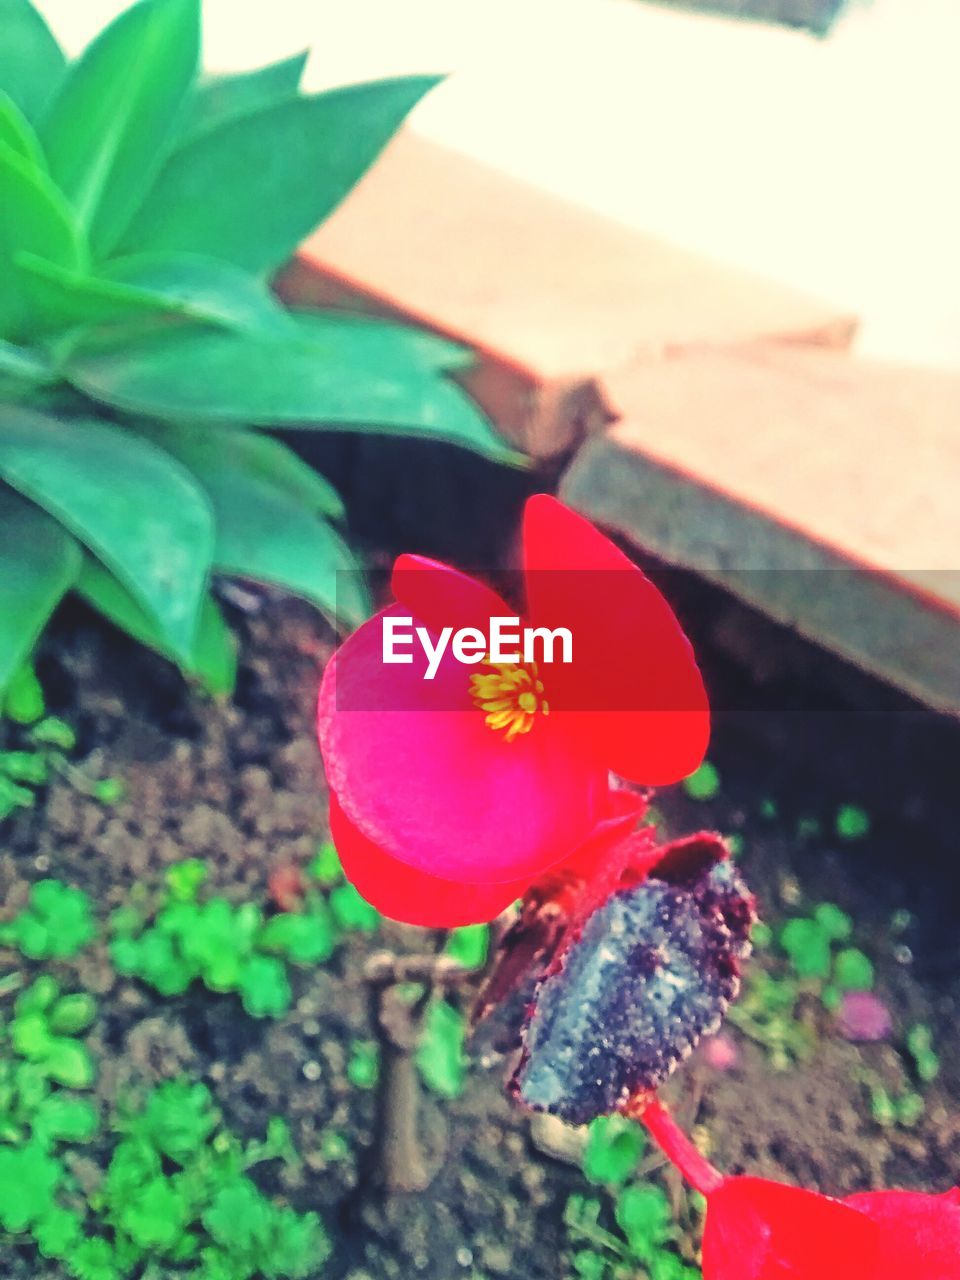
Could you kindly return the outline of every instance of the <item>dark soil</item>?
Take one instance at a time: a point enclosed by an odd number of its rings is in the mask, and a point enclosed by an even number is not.
[[[814,712],[787,709],[783,689],[845,687],[857,679],[806,653],[797,670],[780,670],[755,706],[748,695],[772,645],[747,615],[736,611],[735,645],[712,596],[685,600],[685,610],[699,621],[712,681],[737,693],[720,712],[712,755],[724,783],[717,801],[695,804],[677,788],[657,799],[672,831],[711,825],[745,836],[743,866],[769,919],[806,902],[836,901],[855,917],[858,943],[872,956],[899,1029],[921,1020],[933,1024],[944,1072],[926,1091],[926,1117],[915,1130],[886,1131],[875,1125],[852,1069],[865,1058],[894,1083],[907,1077],[896,1044],[859,1049],[827,1034],[813,1063],[778,1076],[760,1050],[743,1040],[737,1068],[721,1075],[697,1061],[671,1089],[682,1115],[708,1127],[716,1163],[839,1192],[888,1184],[935,1188],[960,1181],[960,957],[955,923],[960,905],[948,799],[920,772],[886,766],[906,734],[914,763],[951,749],[955,779],[957,734],[867,684],[859,705]],[[524,1278],[554,1280],[566,1274],[563,1206],[570,1192],[584,1187],[579,1171],[535,1147],[527,1120],[501,1096],[501,1064],[475,1065],[464,1096],[453,1104],[424,1100],[424,1133],[438,1174],[426,1193],[384,1203],[367,1184],[365,1154],[373,1142],[374,1096],[349,1085],[344,1072],[351,1039],[372,1035],[360,972],[363,954],[381,938],[350,938],[326,967],[296,977],[296,1008],[281,1022],[253,1022],[231,998],[199,991],[171,1001],[114,975],[100,942],[61,971],[101,995],[101,1013],[91,1043],[103,1066],[97,1090],[108,1103],[129,1084],[151,1083],[182,1072],[209,1083],[232,1128],[261,1137],[271,1113],[287,1116],[305,1165],[272,1188],[300,1209],[319,1208],[336,1241],[325,1276],[352,1280]],[[244,650],[238,694],[226,707],[193,696],[165,663],[134,647],[78,609],[64,613],[46,644],[41,671],[51,709],[79,728],[78,759],[95,772],[122,776],[129,795],[112,811],[55,782],[34,813],[24,813],[0,832],[0,896],[8,914],[23,903],[31,880],[54,874],[89,891],[103,917],[134,889],[154,893],[168,864],[193,855],[209,861],[213,887],[235,899],[265,900],[268,871],[279,862],[309,859],[325,830],[325,796],[311,722],[318,674],[332,642],[323,624],[301,605],[268,603],[254,616],[237,618]],[[869,838],[847,846],[829,836],[838,803],[862,802],[874,820]],[[60,1276],[27,1251],[0,1259],[7,1277]],[[348,1137],[352,1156],[328,1165],[321,1153],[321,1134],[330,1128]],[[395,929],[387,938],[399,949],[422,950],[422,933]],[[809,816],[821,819],[825,838],[797,840],[796,822]],[[907,934],[891,932],[890,914],[901,907],[914,913]],[[777,819],[758,816],[767,798],[777,800]]]

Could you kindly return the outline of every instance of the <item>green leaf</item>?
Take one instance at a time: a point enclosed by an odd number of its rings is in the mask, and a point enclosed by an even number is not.
[[[65,1172],[62,1164],[49,1156],[38,1142],[32,1142],[20,1149],[0,1148],[0,1222],[7,1231],[17,1233],[25,1230],[32,1223],[46,1216],[53,1206],[54,1193]]]
[[[200,83],[194,92],[189,104],[184,131],[185,137],[191,138],[196,134],[232,118],[255,111],[296,94],[309,54],[305,50],[287,59],[247,72],[210,77]]]
[[[466,1021],[463,1015],[445,999],[434,999],[428,1009],[422,1038],[417,1050],[416,1059],[418,1068],[427,1086],[441,1097],[452,1099],[459,1097],[463,1090],[466,1071],[466,1060],[463,1047],[466,1033]]]
[[[190,858],[174,864],[166,870],[164,878],[171,898],[178,902],[196,902],[200,889],[207,879],[209,874],[207,865],[199,858]]]
[[[653,1185],[632,1184],[620,1192],[615,1207],[615,1218],[627,1239],[633,1253],[642,1260],[649,1262],[654,1254],[662,1245],[676,1236],[677,1232],[673,1224],[669,1202],[663,1190]]]
[[[331,888],[343,883],[345,877],[338,853],[332,841],[326,840],[319,844],[316,854],[306,868],[308,874],[326,888]]]
[[[46,162],[39,140],[25,116],[9,94],[0,89],[0,143],[4,144],[33,167],[41,170],[45,168]]]
[[[342,500],[332,485],[311,466],[301,460],[288,446],[268,435],[255,431],[240,433],[232,432],[229,437],[230,448],[234,457],[241,461],[246,471],[283,490],[288,497],[315,514],[339,522],[346,516]]]
[[[835,823],[835,829],[837,834],[841,839],[849,841],[859,840],[869,834],[871,824],[869,814],[861,807],[849,803],[841,806],[837,812]]]
[[[54,1205],[39,1222],[34,1225],[32,1232],[40,1252],[45,1258],[62,1258],[68,1256],[79,1239],[81,1231],[81,1217],[76,1213]]]
[[[32,330],[99,325],[116,321],[148,319],[154,317],[179,317],[243,331],[282,334],[294,331],[290,317],[261,281],[233,265],[195,255],[160,254],[132,256],[106,265],[96,274],[66,270],[31,254],[20,253],[15,261],[26,277],[26,289],[33,312]]]
[[[446,440],[505,462],[517,458],[472,401],[427,360],[417,332],[395,324],[363,318],[330,315],[308,326],[299,325],[296,339],[285,340],[187,327],[146,334],[119,342],[102,338],[77,347],[65,366],[65,376],[88,395],[115,408],[160,419],[214,424],[309,428],[318,425]]]
[[[117,1225],[141,1248],[150,1251],[164,1252],[176,1243],[190,1221],[190,1208],[171,1180],[160,1176],[133,1193],[120,1209]]]
[[[780,943],[789,956],[796,972],[802,978],[825,979],[829,977],[831,964],[831,942],[829,934],[816,921],[804,918],[795,918],[786,924],[780,933]]]
[[[56,376],[51,366],[35,353],[25,348],[0,340],[0,386],[4,379],[23,383],[30,387],[43,386],[53,381]]]
[[[93,557],[87,556],[83,561],[75,587],[76,591],[101,614],[136,640],[171,660],[179,663],[186,673],[198,679],[206,690],[214,696],[229,696],[235,687],[237,667],[237,648],[235,639],[216,602],[209,592],[203,597],[197,631],[189,656],[178,659],[165,640],[157,624],[115,577]]]
[[[116,1260],[117,1256],[116,1251],[107,1240],[102,1237],[93,1236],[83,1240],[70,1251],[70,1264],[71,1274],[79,1280],[122,1280],[125,1273],[120,1270]]]
[[[130,251],[153,248],[209,253],[261,273],[280,267],[298,245],[340,202],[377,157],[410,110],[439,81],[437,76],[410,76],[345,87],[310,97],[295,98],[223,121],[188,140],[168,161],[121,244]]]
[[[56,1002],[49,1014],[49,1024],[52,1031],[60,1035],[74,1035],[86,1030],[96,1018],[96,1002],[88,992],[79,992],[63,996]]]
[[[351,1042],[350,1049],[351,1055],[347,1062],[346,1075],[349,1082],[357,1088],[372,1089],[377,1083],[379,1076],[379,1051],[375,1041],[355,1039]]]
[[[478,969],[485,964],[488,955],[490,931],[489,924],[476,924],[458,927],[451,931],[444,948],[444,954],[449,955],[465,967],[471,969]]]
[[[39,635],[56,606],[79,574],[82,556],[74,539],[46,513],[0,483],[0,694],[12,682],[29,656]],[[3,437],[3,420],[0,416],[0,443]]]
[[[44,1060],[44,1069],[51,1079],[69,1088],[80,1089],[91,1087],[95,1077],[95,1070],[93,1061],[85,1045],[69,1038],[57,1038],[52,1044],[50,1049]]]
[[[143,608],[153,615],[172,653],[189,663],[213,550],[213,518],[206,498],[186,471],[168,456],[131,431],[115,425],[92,420],[66,422],[11,407],[0,418],[0,476],[57,518],[110,568]]]
[[[689,797],[696,800],[713,800],[720,792],[720,778],[717,770],[713,764],[706,760],[693,773],[683,780],[683,787]]]
[[[213,508],[216,524],[215,569],[224,573],[276,584],[314,603],[330,617],[339,617],[352,628],[369,616],[370,603],[359,566],[341,537],[274,477],[279,475],[279,467],[270,477],[262,464],[264,458],[251,434],[220,430],[200,431],[169,426],[147,429],[151,437],[187,467],[203,487]]]
[[[875,978],[874,966],[868,957],[858,948],[846,948],[838,953],[835,963],[834,982],[842,991],[868,991],[873,989]]]
[[[240,989],[243,1006],[247,1013],[256,1018],[271,1017],[281,1017],[288,1009],[293,998],[283,963],[273,956],[253,955],[245,964],[240,981]]]
[[[265,951],[278,953],[285,956],[292,962],[299,965],[313,965],[327,960],[334,952],[335,938],[332,920],[324,904],[319,905],[309,914],[279,914],[270,918],[265,924],[257,939],[257,947]]]
[[[82,270],[86,263],[86,249],[74,215],[62,194],[43,170],[5,143],[0,142],[0,336],[18,337],[30,329],[30,280],[17,264],[19,253],[29,252],[69,270]]]
[[[8,94],[29,120],[38,119],[51,94],[58,88],[66,68],[65,57],[43,18],[29,0],[0,0],[0,30],[4,34],[0,46],[0,88]]]
[[[183,1079],[166,1081],[154,1089],[149,1096],[145,1108],[133,1126],[137,1134],[147,1139],[156,1151],[182,1165],[203,1147],[218,1123],[219,1114],[214,1107],[210,1092],[204,1084]],[[136,1150],[131,1150],[131,1156],[136,1157]]]
[[[338,925],[345,930],[354,930],[366,933],[375,933],[380,926],[380,916],[377,910],[363,898],[354,885],[347,883],[332,890],[329,897],[329,903],[334,917]]]
[[[32,662],[28,660],[20,666],[9,680],[0,705],[0,713],[21,725],[32,725],[44,715],[45,705],[43,691],[40,685]]]
[[[200,21],[198,0],[140,0],[109,25],[70,67],[62,87],[44,121],[42,137],[54,177],[73,203],[99,255],[107,254],[125,230],[161,168],[176,128],[178,113],[195,76],[199,59]]]
[[[34,1137],[48,1146],[52,1142],[84,1143],[89,1141],[97,1131],[98,1119],[96,1109],[84,1099],[74,1098],[58,1093],[45,1099],[35,1111],[31,1126]]]
[[[813,914],[815,920],[833,941],[846,941],[852,936],[853,924],[851,917],[835,904],[828,902],[818,904]]]
[[[599,1117],[590,1124],[588,1139],[583,1159],[584,1174],[590,1182],[597,1184],[623,1184],[635,1170],[646,1147],[645,1135],[639,1125],[623,1116],[612,1115]]]
[[[247,1253],[267,1237],[270,1225],[271,1207],[253,1183],[246,1177],[222,1185],[209,1208],[203,1214],[203,1224],[217,1243],[240,1254]]]

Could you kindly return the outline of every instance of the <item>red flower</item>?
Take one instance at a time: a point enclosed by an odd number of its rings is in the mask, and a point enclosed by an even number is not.
[[[940,1195],[893,1191],[859,1194],[840,1200],[757,1178],[736,1177],[724,1179],[720,1187],[709,1195],[703,1247],[703,1280],[957,1280],[960,1275],[960,1189]]]
[[[526,611],[522,625],[568,629],[572,636],[572,662],[538,666],[531,662],[465,665],[447,647],[431,680],[415,647],[409,666],[383,663],[384,622],[410,616],[435,645],[443,628],[474,628],[489,637],[491,619],[518,616],[493,590],[445,565],[404,555],[395,564],[391,588],[398,603],[377,615],[346,640],[327,668],[320,692],[317,729],[331,791],[331,831],[349,879],[387,916],[413,924],[445,927],[491,919],[545,872],[565,861],[611,813],[608,772],[650,785],[676,782],[699,765],[705,749],[710,721],[703,684],[689,645],[661,593],[622,552],[583,519],[544,494],[530,499],[524,514],[523,558]]]
[[[627,1111],[643,1121],[661,1148],[689,1182],[707,1197],[703,1250],[703,1280],[960,1280],[960,1188],[938,1195],[901,1191],[885,1191],[853,1195],[842,1200],[763,1179],[745,1176],[725,1178],[702,1157],[659,1101],[640,1098]]]

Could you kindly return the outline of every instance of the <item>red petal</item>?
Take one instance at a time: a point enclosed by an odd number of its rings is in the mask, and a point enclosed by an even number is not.
[[[844,1203],[870,1218],[881,1230],[880,1263],[875,1272],[870,1273],[870,1280],[903,1280],[915,1276],[919,1280],[957,1280],[960,1275],[960,1191],[956,1190],[939,1196],[899,1191],[888,1191],[861,1194],[847,1198]]]
[[[455,628],[476,627],[488,635],[490,617],[517,616],[516,612],[493,590],[475,579],[439,562],[420,556],[405,554],[395,560],[391,581],[391,590],[398,603],[425,625],[438,631],[447,626]]]
[[[880,1233],[875,1224],[839,1200],[758,1178],[732,1177],[709,1196],[703,1244],[703,1280],[874,1280],[885,1273],[875,1271],[880,1255]]]
[[[433,928],[452,928],[475,923],[485,923],[493,919],[522,894],[526,887],[526,880],[510,884],[482,885],[444,880],[413,869],[392,857],[363,835],[347,818],[335,797],[331,795],[330,806],[331,835],[347,876],[364,898],[390,919],[411,925]]]
[[[642,783],[660,785],[677,782],[701,763],[709,736],[709,711],[703,683],[690,646],[665,598],[637,567],[591,524],[545,494],[529,498],[524,514],[524,561],[529,620],[536,626],[568,626],[573,638],[573,663],[546,665],[542,674],[548,698],[575,737],[590,744],[614,772]]]
[[[324,673],[318,708],[318,733],[329,782],[350,822],[386,853],[420,871],[452,881],[490,883],[529,879],[556,863],[592,830],[607,791],[607,772],[576,755],[550,718],[539,716],[532,730],[508,742],[504,734],[490,729],[468,695],[470,670],[447,654],[432,681],[423,680],[417,665],[385,665],[382,660],[382,617],[405,616],[398,605],[364,624],[342,645]]]

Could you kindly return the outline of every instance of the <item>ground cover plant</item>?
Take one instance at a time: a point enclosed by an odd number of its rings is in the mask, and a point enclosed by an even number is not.
[[[298,91],[306,54],[241,75],[205,79],[200,73],[200,0],[137,0],[69,63],[30,0],[4,0],[0,68],[0,699],[9,698],[11,682],[27,680],[34,644],[63,595],[72,590],[137,640],[158,650],[216,694],[231,691],[236,675],[235,645],[213,591],[214,575],[238,575],[294,592],[349,626],[361,621],[370,607],[362,575],[342,533],[343,505],[334,489],[265,428],[332,428],[443,439],[500,459],[510,452],[450,375],[470,362],[461,348],[395,323],[340,313],[285,310],[269,292],[269,278],[348,193],[436,77],[402,77],[310,95]]]

